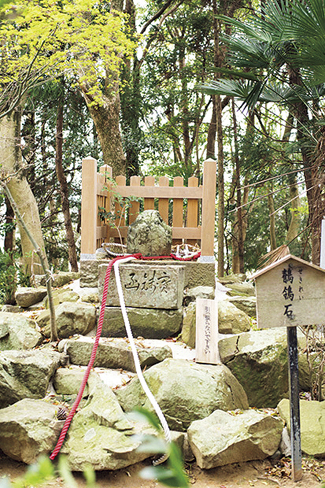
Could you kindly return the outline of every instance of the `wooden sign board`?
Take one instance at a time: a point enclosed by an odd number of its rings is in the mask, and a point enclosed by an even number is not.
[[[257,309],[257,322],[259,328],[282,327],[288,327],[304,325],[321,324],[325,324],[325,270],[308,262],[293,256],[289,255],[258,272],[251,278],[255,279],[256,287]]]
[[[220,362],[218,347],[218,325],[217,302],[214,300],[197,298],[196,303],[196,362],[200,363],[215,364],[219,364]]]

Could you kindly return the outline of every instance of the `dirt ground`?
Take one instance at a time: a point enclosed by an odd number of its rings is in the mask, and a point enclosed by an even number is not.
[[[202,471],[195,463],[185,465],[191,486],[195,488],[247,488],[251,487],[264,488],[268,486],[290,488],[321,488],[322,482],[325,478],[325,461],[308,458],[303,458],[303,477],[301,481],[295,482],[291,479],[290,466],[290,459],[283,459],[272,463],[268,460],[262,461],[253,461],[245,463],[229,465],[214,469]],[[150,461],[117,471],[97,472],[97,488],[157,488],[163,486],[154,481],[141,480],[138,473],[146,466],[150,465]],[[12,480],[23,475],[26,469],[26,465],[12,460],[0,452],[0,479],[5,476]],[[58,478],[46,484],[43,488],[67,488],[62,479]],[[74,473],[78,487],[82,488],[86,486],[81,473]]]

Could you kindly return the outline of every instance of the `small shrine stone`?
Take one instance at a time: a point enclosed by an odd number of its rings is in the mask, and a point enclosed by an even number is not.
[[[171,253],[172,235],[172,229],[162,219],[158,211],[154,210],[146,210],[141,213],[134,222],[128,227],[127,242],[127,252],[132,254],[135,253],[140,253],[144,256],[166,256]]]

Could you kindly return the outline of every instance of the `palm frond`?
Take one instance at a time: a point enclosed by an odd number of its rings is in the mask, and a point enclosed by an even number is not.
[[[284,244],[277,248],[262,256],[258,261],[258,269],[260,269],[270,265],[290,254],[290,251],[287,245]]]
[[[245,82],[236,80],[229,80],[223,79],[218,81],[213,81],[213,80],[203,84],[199,84],[195,86],[195,89],[209,95],[225,95],[232,96],[239,99],[244,101],[248,97],[250,92],[254,86],[250,80]]]

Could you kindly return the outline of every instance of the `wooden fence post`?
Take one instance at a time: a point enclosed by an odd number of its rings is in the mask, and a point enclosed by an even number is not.
[[[204,162],[203,181],[202,215],[202,223],[201,254],[200,261],[205,262],[210,262],[214,261],[214,245],[215,223],[215,206],[216,184],[216,161],[212,159],[209,159]]]
[[[181,199],[174,198],[173,201],[173,213],[172,226],[175,227],[183,227],[183,201],[182,197]],[[174,177],[173,182],[173,186],[176,187],[183,187],[184,185],[183,181],[183,177]],[[176,239],[178,240],[174,240],[174,244],[182,244],[182,239]]]
[[[158,202],[158,209],[161,216],[165,223],[168,225],[169,204],[169,200],[167,199],[160,198]],[[169,178],[163,176],[159,178],[159,186],[162,187],[169,187]]]
[[[144,210],[154,210],[154,198],[144,198]],[[145,186],[155,186],[155,177],[153,176],[147,176],[144,178],[144,182]]]
[[[81,210],[81,260],[90,259],[95,259],[96,249],[96,239],[97,217],[98,212],[97,205],[97,162],[93,157],[88,157],[82,160],[82,187]]]
[[[129,217],[128,221],[129,225],[133,223],[136,219],[139,213],[140,207],[140,202],[138,201],[131,201],[128,216]],[[135,187],[135,186],[139,187],[141,183],[141,180],[139,176],[134,176],[130,177],[130,185],[131,187]]]

